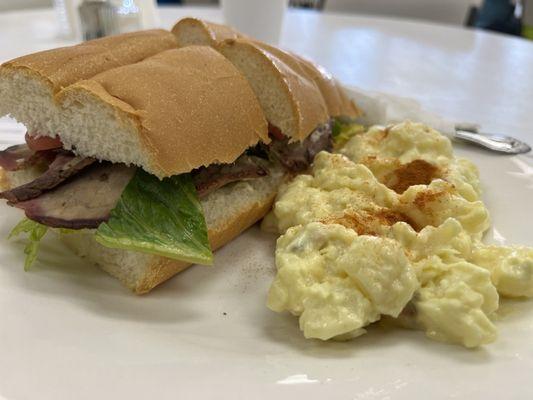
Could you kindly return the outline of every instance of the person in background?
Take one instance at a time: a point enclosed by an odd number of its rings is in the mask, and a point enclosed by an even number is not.
[[[521,36],[522,28],[521,19],[524,0],[484,0],[477,13],[476,20],[474,26],[478,28],[486,29],[518,36]]]
[[[533,0],[522,0],[523,6],[522,29],[522,33],[523,37],[533,40]]]

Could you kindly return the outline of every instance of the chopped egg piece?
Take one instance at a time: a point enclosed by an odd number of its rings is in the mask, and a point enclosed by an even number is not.
[[[428,185],[417,185],[409,187],[399,198],[399,204],[396,209],[410,218],[417,227],[434,226],[438,226],[444,222],[448,218],[452,217],[458,220],[466,231],[480,240],[482,235],[490,226],[490,218],[487,209],[481,201],[469,201],[457,193],[454,186],[449,183],[439,179],[433,181]]]
[[[498,294],[490,279],[490,273],[486,270],[473,264],[464,261],[451,264],[445,264],[437,258],[426,260],[416,267],[423,269],[429,268],[435,270],[436,276],[424,284],[418,292],[416,301],[417,319],[427,336],[433,339],[446,342],[462,344],[466,347],[475,347],[495,341],[497,335],[496,328],[489,318],[490,313],[495,310],[486,305],[498,303]]]
[[[391,235],[401,244],[412,262],[421,287],[412,301],[416,311],[405,318],[414,318],[414,321],[408,321],[407,325],[423,329],[430,338],[441,341],[461,344],[467,347],[475,347],[494,341],[497,335],[495,327],[489,317],[498,307],[498,293],[488,270],[469,261],[472,256],[472,239],[457,220],[450,218],[438,227],[428,226],[418,233],[406,224],[397,224],[392,228]]]
[[[371,127],[366,133],[355,136],[339,151],[357,163],[369,157],[376,157],[393,160],[401,164],[406,164],[415,160],[425,160],[438,165],[445,164],[454,157],[451,142],[437,131],[423,124],[408,121],[385,128],[378,126]]]
[[[277,312],[286,310],[300,317],[300,327],[306,338],[328,339],[347,334],[354,336],[364,333],[363,327],[379,319],[381,314],[397,317],[412,296],[418,285],[414,272],[400,245],[392,239],[369,236],[359,236],[355,231],[336,224],[324,224],[316,222],[291,228],[277,241],[276,262],[278,273],[268,295],[268,307]]]
[[[533,297],[533,249],[520,246],[501,247],[503,246],[483,246],[481,244],[475,247],[471,258],[472,262],[486,268],[492,274],[492,280],[496,286],[500,295],[508,297]]]

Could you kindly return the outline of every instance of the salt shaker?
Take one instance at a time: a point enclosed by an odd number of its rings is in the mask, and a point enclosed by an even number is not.
[[[118,28],[116,12],[114,7],[109,0],[84,0],[79,7],[82,35],[84,40],[89,40],[118,33]]]

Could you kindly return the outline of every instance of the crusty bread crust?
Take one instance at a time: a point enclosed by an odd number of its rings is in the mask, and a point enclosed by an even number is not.
[[[162,30],[148,30],[112,36],[90,41],[77,45],[49,50],[23,56],[3,63],[0,67],[0,116],[10,115],[25,125],[30,133],[53,137],[57,135],[62,125],[62,109],[56,105],[55,95],[66,86],[84,79],[88,79],[104,71],[121,66],[138,62],[160,52],[177,47],[177,41],[172,33]]]
[[[33,133],[51,136],[60,135],[65,147],[83,156],[136,165],[161,178],[181,173],[216,162],[232,162],[248,148],[261,140],[268,143],[268,126],[259,102],[245,77],[226,59],[210,47],[194,46],[178,49],[174,35],[164,31],[148,31],[109,39],[110,43],[97,41],[77,46],[26,56],[4,64],[0,69],[0,90],[4,91],[0,97],[0,113],[11,113]],[[77,69],[80,57],[88,53],[88,60],[111,59],[106,65],[125,64],[92,76],[96,69]],[[132,64],[125,63],[146,54],[148,48],[153,52],[154,48],[175,47]],[[78,81],[53,94],[55,89],[88,74],[90,79]],[[63,68],[58,65],[66,55],[74,57]],[[105,52],[106,46],[113,49],[112,56]],[[141,50],[131,50],[138,42]],[[45,84],[35,79],[34,75],[45,80]]]
[[[244,39],[223,41],[217,48],[224,55],[229,56],[225,49],[239,49],[242,54],[253,53],[260,56],[264,61],[264,65],[276,78],[280,83],[289,99],[296,124],[294,132],[282,132],[296,140],[302,140],[314,131],[316,127],[326,122],[329,118],[325,102],[317,86],[303,71],[297,60],[290,54],[263,43]]]
[[[333,78],[326,70],[311,61],[299,56],[295,54],[292,54],[299,62],[302,68],[305,72],[315,83],[318,87],[323,97],[327,107],[329,115],[333,117],[339,116],[341,113],[341,106],[342,106],[339,94]]]
[[[343,116],[353,118],[357,117],[361,115],[360,111],[352,100],[348,99],[344,93],[343,89],[339,86],[330,73],[321,66],[305,58],[256,41],[253,41],[279,58],[288,65],[296,72],[305,76],[312,80],[317,86],[321,93],[326,104],[328,113],[330,117],[338,117]],[[245,39],[252,40],[231,27],[224,25],[220,25],[194,18],[184,18],[176,23],[172,29],[172,33],[176,36],[179,46],[198,45],[206,45],[214,47],[229,39]]]
[[[292,73],[286,72],[285,78],[288,82],[288,87],[299,110],[301,132],[307,132],[306,135],[299,138],[302,139],[312,132],[319,126],[324,123],[329,119],[329,115],[326,103],[321,91],[314,78],[308,74],[300,60],[292,54],[281,49],[259,41],[252,41],[256,46],[263,50],[268,57],[276,64],[275,58],[280,60],[289,67]],[[300,78],[293,81],[293,73],[295,73]]]
[[[25,70],[35,78],[47,83],[52,88],[54,93],[71,84],[83,79],[87,79],[101,72],[120,66],[137,62],[160,52],[177,47],[176,37],[168,31],[158,29],[154,30],[141,31],[106,37],[71,46],[34,53],[11,60],[2,64],[0,70],[12,70],[21,69]]]
[[[293,54],[294,57],[298,59],[302,67],[310,78],[315,82],[320,90],[328,108],[328,112],[331,117],[342,117],[340,116],[355,118],[362,114],[353,101],[344,94],[344,90],[340,87],[331,74],[323,67],[303,57]]]
[[[246,36],[229,26],[214,23],[190,17],[188,18],[183,18],[174,25],[171,31],[177,37],[178,46],[184,46],[193,44],[197,44],[215,46],[216,44],[228,39],[235,39]],[[194,39],[195,43],[192,43],[188,40],[189,36],[187,33],[194,30],[197,34]]]
[[[212,48],[204,46],[190,46],[185,48],[164,51],[141,62],[109,70],[90,79],[72,85],[58,93],[58,99],[66,108],[83,102],[88,98],[112,108],[113,113],[123,126],[134,126],[129,131],[137,135],[142,148],[138,150],[148,162],[143,168],[156,176],[164,177],[182,173],[217,162],[231,163],[248,148],[260,141],[269,142],[267,123],[260,105],[245,77],[227,60]],[[107,159],[104,155],[98,153],[99,147],[94,147],[94,154],[84,155]],[[78,127],[74,126],[66,135],[74,132]],[[109,141],[114,139],[111,131]],[[116,160],[124,162],[133,162],[130,160]]]

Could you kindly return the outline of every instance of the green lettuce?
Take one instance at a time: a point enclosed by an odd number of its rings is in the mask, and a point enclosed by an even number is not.
[[[25,271],[29,270],[36,258],[40,241],[44,236],[48,229],[47,227],[29,219],[25,218],[15,226],[10,233],[8,239],[18,236],[23,233],[28,234],[29,241],[24,250],[26,257],[24,267]]]
[[[348,121],[337,118],[333,120],[332,135],[334,144],[336,148],[342,147],[346,142],[354,136],[361,133],[365,132],[365,128],[363,125]]]
[[[189,174],[178,175],[161,180],[154,176],[139,169],[127,186],[115,208],[111,212],[110,219],[98,227],[96,234],[96,240],[104,246],[155,254],[169,258],[202,264],[213,264],[213,255],[209,244],[206,223],[193,181]]]

